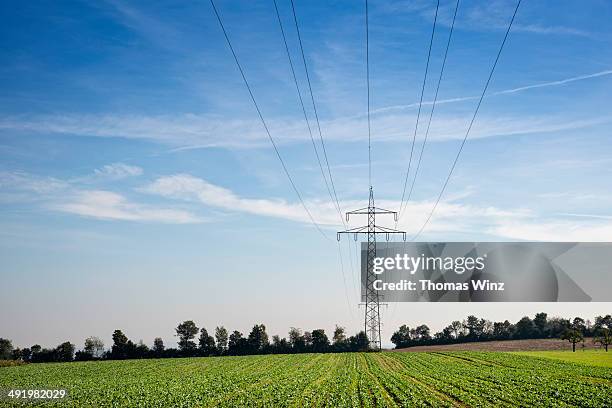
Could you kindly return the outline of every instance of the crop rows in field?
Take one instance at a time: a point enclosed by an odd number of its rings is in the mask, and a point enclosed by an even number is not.
[[[612,369],[504,353],[370,353],[314,354],[94,362],[55,364],[33,364],[25,366],[0,368],[0,388],[67,388],[70,398],[56,405],[80,407],[126,406],[135,407],[271,406],[306,407],[328,406],[332,407],[459,406],[560,406],[609,407],[612,396]],[[6,400],[0,400],[0,406],[15,406]]]

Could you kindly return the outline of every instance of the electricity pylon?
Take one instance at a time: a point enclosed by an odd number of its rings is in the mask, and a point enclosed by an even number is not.
[[[368,219],[368,225],[349,229],[337,233],[337,239],[340,240],[341,234],[354,234],[355,241],[357,241],[358,234],[367,234],[367,263],[365,291],[365,318],[364,327],[372,349],[381,350],[382,347],[380,329],[381,324],[380,313],[380,300],[378,292],[374,289],[373,284],[376,279],[376,277],[373,271],[374,261],[376,257],[376,235],[385,233],[387,242],[391,234],[402,234],[404,242],[406,239],[406,232],[376,225],[376,214],[389,215],[393,215],[396,223],[398,219],[397,212],[375,207],[374,202],[373,190],[370,186],[368,207],[352,211],[346,212],[346,220],[348,223],[350,215],[367,215]]]

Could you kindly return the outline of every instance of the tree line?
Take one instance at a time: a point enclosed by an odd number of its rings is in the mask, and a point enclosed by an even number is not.
[[[13,348],[11,340],[0,338],[0,359],[34,363],[103,360],[235,355],[344,352],[369,351],[369,342],[364,330],[347,337],[345,328],[336,325],[331,341],[323,329],[307,331],[292,327],[286,338],[275,335],[270,339],[264,324],[255,324],[247,336],[236,330],[230,333],[224,326],[217,326],[212,335],[204,328],[198,328],[191,319],[179,324],[174,330],[178,340],[178,348],[166,348],[161,337],[154,338],[151,348],[141,341],[134,343],[120,330],[115,330],[112,335],[112,346],[107,350],[102,340],[96,337],[89,337],[85,340],[83,348],[77,351],[75,344],[64,342],[54,348],[43,348],[39,345],[23,348]],[[593,322],[577,317],[572,320],[557,317],[549,318],[546,313],[537,313],[534,318],[524,317],[514,324],[507,321],[495,322],[469,315],[464,321],[453,321],[441,331],[432,335],[428,326],[424,324],[411,328],[404,324],[390,337],[396,348],[402,348],[423,345],[438,345],[495,340],[561,338],[568,340],[573,348],[587,337],[593,337],[593,342],[608,350],[608,346],[612,343],[612,315],[597,316]]]
[[[411,328],[406,325],[401,325],[391,338],[396,348],[403,348],[422,345],[443,345],[459,343],[498,340],[560,338],[567,340],[571,343],[574,351],[576,344],[584,341],[585,337],[593,337],[593,341],[608,350],[608,346],[611,342],[612,322],[612,315],[596,316],[594,323],[577,316],[572,320],[556,317],[548,318],[547,313],[537,313],[532,320],[528,315],[513,324],[506,320],[502,322],[494,322],[471,315],[462,321],[453,321],[441,331],[431,335],[430,328],[424,324]]]
[[[14,360],[33,363],[102,360],[139,359],[148,358],[200,357],[234,355],[306,353],[311,352],[317,353],[363,351],[369,351],[369,342],[364,330],[352,336],[347,336],[345,328],[336,325],[331,341],[323,329],[307,331],[292,327],[286,338],[275,335],[270,339],[264,324],[255,324],[247,336],[236,330],[230,333],[224,326],[215,327],[214,334],[209,334],[206,328],[198,328],[191,319],[179,324],[175,329],[175,334],[178,339],[178,348],[166,348],[162,339],[158,337],[154,339],[151,348],[141,341],[136,343],[131,340],[120,330],[115,330],[112,335],[112,346],[107,350],[102,340],[96,337],[89,337],[85,340],[83,348],[77,351],[75,345],[69,342],[65,342],[52,349],[42,348],[39,344],[26,348],[13,348],[10,340],[0,338],[0,360]]]

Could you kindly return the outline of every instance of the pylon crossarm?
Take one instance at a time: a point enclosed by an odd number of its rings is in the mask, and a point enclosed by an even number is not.
[[[397,220],[398,215],[396,211],[393,211],[376,207],[370,208],[363,208],[347,212],[346,217],[347,223],[350,219],[350,215],[362,215],[383,214],[392,214],[394,217],[394,221],[398,221]]]
[[[363,226],[361,227],[357,227],[337,232],[337,240],[340,241],[341,234],[355,234],[355,241],[356,239],[357,234],[366,234],[367,232],[367,226]]]

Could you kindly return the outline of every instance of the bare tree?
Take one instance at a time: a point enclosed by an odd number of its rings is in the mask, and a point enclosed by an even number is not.
[[[85,340],[84,351],[92,357],[95,358],[101,358],[104,352],[104,344],[102,340],[95,336],[91,336]]]

